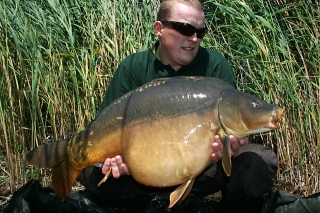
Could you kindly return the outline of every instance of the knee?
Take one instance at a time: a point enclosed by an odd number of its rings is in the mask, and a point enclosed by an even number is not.
[[[230,183],[234,189],[238,189],[242,188],[246,194],[251,195],[256,197],[260,196],[269,191],[272,187],[276,178],[277,169],[278,167],[276,154],[270,149],[256,144],[249,144],[251,145],[246,145],[245,149],[242,149],[239,155],[232,160],[232,170],[230,179],[233,179]],[[233,186],[232,182],[235,184]]]
[[[276,175],[276,174],[278,167],[278,163],[276,154],[268,147],[258,144],[248,144],[248,145],[241,147],[239,154],[236,158],[238,157],[241,158],[241,162],[249,164],[259,170],[260,168],[264,170],[265,172],[265,168],[272,174]]]

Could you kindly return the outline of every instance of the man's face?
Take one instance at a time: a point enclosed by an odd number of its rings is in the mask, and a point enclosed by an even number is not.
[[[160,42],[160,53],[161,61],[165,64],[170,64],[177,71],[181,66],[189,64],[193,60],[196,55],[198,51],[201,39],[197,38],[197,35],[195,34],[188,36],[183,35],[174,29],[163,24],[158,20],[154,25],[155,30]],[[182,22],[187,23],[192,25],[196,28],[204,28],[204,19],[205,21],[204,13],[190,6],[185,5],[177,2],[171,12],[170,18],[165,21]]]

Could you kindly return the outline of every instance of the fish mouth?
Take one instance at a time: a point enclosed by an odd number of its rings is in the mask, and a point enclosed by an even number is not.
[[[280,127],[280,120],[284,112],[284,109],[280,108],[276,109],[274,109],[271,116],[269,120],[269,123],[263,127],[265,127],[271,129],[279,129]]]

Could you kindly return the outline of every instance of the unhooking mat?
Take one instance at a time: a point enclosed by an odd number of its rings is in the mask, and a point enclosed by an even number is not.
[[[133,200],[128,200],[125,202],[108,204],[108,206],[100,206],[94,203],[92,198],[88,192],[82,191],[71,192],[66,200],[62,202],[50,187],[42,187],[38,181],[32,180],[16,191],[4,213],[76,213],[130,213],[134,212],[149,213],[163,213],[167,212],[174,213],[244,213],[320,213],[320,193],[304,198],[295,196],[291,194],[281,191],[277,191],[264,198],[253,198],[239,201],[227,202],[223,200],[219,202],[215,202],[202,197],[189,196],[182,202],[169,209],[167,208],[169,203],[169,193],[153,193],[148,196]]]

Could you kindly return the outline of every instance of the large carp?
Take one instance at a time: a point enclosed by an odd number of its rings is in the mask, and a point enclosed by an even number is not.
[[[228,134],[232,134],[239,139],[250,134],[263,132],[279,128],[279,121],[284,111],[276,105],[269,104],[260,98],[238,91],[219,79],[208,77],[173,77],[175,78],[156,79],[124,95],[102,111],[85,129],[70,139],[45,144],[29,152],[26,157],[31,164],[41,167],[52,167],[52,185],[57,195],[64,200],[68,194],[74,182],[83,169],[98,162],[102,162],[107,158],[121,155],[135,180],[146,185],[156,187],[165,187],[182,184],[170,196],[170,207],[187,196],[191,190],[195,177],[210,164],[211,145],[215,134],[218,134],[224,143],[223,157],[222,162],[227,175],[231,174],[230,146]]]

